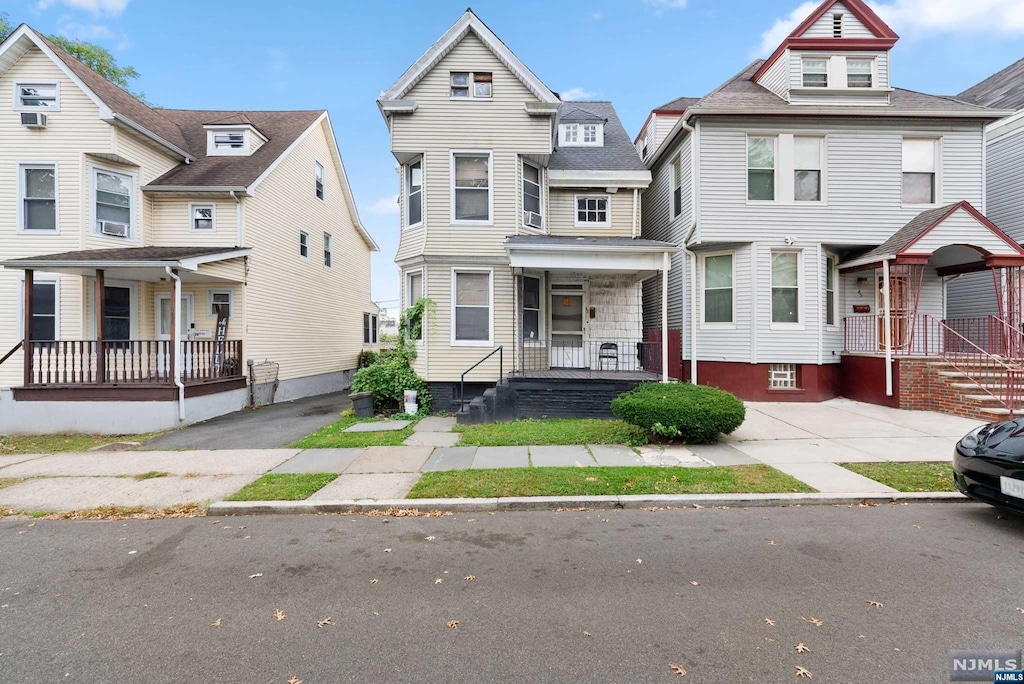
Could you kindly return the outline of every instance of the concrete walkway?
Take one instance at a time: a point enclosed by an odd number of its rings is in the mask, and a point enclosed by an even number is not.
[[[981,423],[935,413],[902,411],[841,400],[819,404],[749,403],[746,423],[722,444],[633,448],[617,445],[482,447],[455,447],[459,434],[453,433],[454,419],[433,417],[420,420],[405,445],[346,449],[99,452],[80,454],[0,456],[0,481],[15,482],[0,489],[0,507],[21,510],[72,510],[110,504],[161,507],[176,503],[218,501],[266,473],[336,473],[340,477],[311,497],[317,500],[402,499],[424,472],[540,466],[586,467],[601,466],[694,466],[768,464],[827,494],[886,494],[895,490],[840,467],[839,463],[881,461],[949,461],[957,439]]]

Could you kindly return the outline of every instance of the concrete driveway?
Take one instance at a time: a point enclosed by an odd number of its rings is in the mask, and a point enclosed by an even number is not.
[[[185,427],[157,437],[145,443],[144,450],[276,449],[285,447],[307,435],[339,419],[342,411],[350,407],[349,393],[347,391],[301,399],[250,410],[244,410]]]

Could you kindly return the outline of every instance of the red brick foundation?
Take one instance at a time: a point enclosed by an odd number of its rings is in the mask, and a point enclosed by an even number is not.
[[[840,396],[840,364],[803,364],[798,366],[798,390],[768,390],[770,364],[756,364],[728,362],[698,361],[698,384],[713,386],[727,391],[746,401],[783,402],[820,402]],[[682,367],[684,381],[689,381],[690,363],[684,359]]]

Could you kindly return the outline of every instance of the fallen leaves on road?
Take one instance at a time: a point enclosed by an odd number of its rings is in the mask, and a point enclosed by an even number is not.
[[[669,664],[670,669],[671,669],[677,673],[682,677],[686,676],[687,672],[684,667],[674,664]]]
[[[285,619],[287,617],[286,614],[281,610],[279,609],[274,611],[274,616],[277,621],[281,621]]]
[[[432,535],[425,537],[425,541],[431,542],[436,540],[436,536]]]
[[[814,626],[819,627],[823,626],[824,622],[814,617],[808,618],[801,617],[800,619],[804,621],[814,625]]]
[[[777,622],[773,620],[765,616],[764,621],[768,626],[775,626]]]
[[[877,507],[878,504],[872,501],[867,500],[863,500],[857,505],[859,509],[860,508]]]
[[[447,622],[447,627],[454,630],[457,630],[459,626],[460,622],[457,620],[451,620]]]
[[[251,575],[249,577],[250,580],[261,577],[263,577],[263,573],[259,572]]]
[[[371,578],[373,579],[369,580],[369,584],[374,585],[380,582],[378,578]]]
[[[392,549],[390,548],[385,548],[384,551],[386,553],[391,553],[392,551]]]
[[[222,619],[221,618],[217,618],[212,624],[211,626],[214,627],[220,627],[222,623]]]
[[[590,632],[586,631],[583,631],[583,636],[586,637],[590,637],[592,636]],[[2,655],[1,653],[0,655]]]
[[[49,514],[41,517],[47,520],[109,520],[113,521],[131,519],[148,520],[152,519],[189,518],[203,516],[204,512],[198,504],[181,504],[159,509],[148,508],[140,506],[130,507],[108,505],[95,508]]]
[[[363,514],[369,517],[441,517],[452,514],[439,510],[427,511],[422,511],[416,508],[408,508],[390,507],[383,510],[359,511],[354,509],[347,512],[354,515]]]
[[[1016,610],[1021,613],[1024,613],[1024,607],[1017,607]]]
[[[799,678],[806,678],[810,679],[813,678],[812,673],[805,668],[801,666],[797,665],[795,668],[795,676]]]
[[[436,578],[434,582],[435,585],[438,585],[443,583],[445,579],[441,578]]]
[[[303,680],[299,679],[295,676],[292,676],[287,682],[286,684],[303,684]]]
[[[805,653],[811,651],[803,642],[796,644],[795,649],[797,653]]]
[[[882,608],[885,606],[881,603],[876,601],[871,600],[867,600],[866,603],[871,606],[877,608]]]
[[[775,541],[775,540],[771,539],[773,540],[768,540],[768,545],[776,546],[777,545]]]
[[[691,580],[690,583],[691,585],[696,586],[700,586],[701,584],[701,582],[696,580]]]
[[[638,564],[642,564],[642,559],[638,558],[636,560],[637,565]]]
[[[332,625],[332,617],[327,617],[317,622],[317,628],[322,628],[328,625]]]
[[[468,575],[464,577],[465,582],[466,581],[476,581],[477,578],[473,575]]]

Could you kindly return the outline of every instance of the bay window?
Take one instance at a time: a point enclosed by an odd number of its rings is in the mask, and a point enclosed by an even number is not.
[[[417,271],[406,274],[406,293],[405,308],[410,310],[423,296],[423,271]],[[407,332],[412,339],[419,341],[423,339],[423,315],[422,312],[416,317],[406,318]]]
[[[452,220],[456,222],[489,223],[491,219],[491,168],[492,156],[489,152],[452,152]]]
[[[730,253],[725,254],[703,255],[703,323],[708,324],[734,324],[734,297],[733,268],[734,256]]]
[[[491,303],[492,271],[488,270],[452,269],[452,345],[490,346],[491,342]]]
[[[771,256],[771,298],[772,316],[771,320],[773,324],[800,324],[800,270],[799,263],[800,253],[793,251],[772,251]]]

